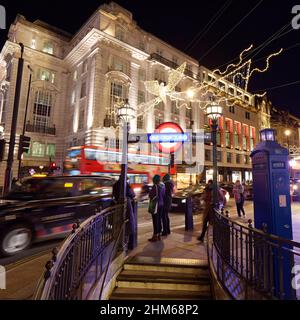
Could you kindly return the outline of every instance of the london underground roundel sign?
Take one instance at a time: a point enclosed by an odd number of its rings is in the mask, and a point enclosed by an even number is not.
[[[149,135],[149,142],[155,143],[159,151],[166,153],[173,153],[177,151],[181,147],[184,142],[188,140],[188,135],[183,132],[182,128],[178,124],[171,122],[165,122],[158,126],[154,133]]]

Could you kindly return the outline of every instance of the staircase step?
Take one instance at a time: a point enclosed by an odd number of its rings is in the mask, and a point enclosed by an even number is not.
[[[158,271],[158,272],[139,270],[140,271],[130,270],[125,270],[118,276],[117,281],[132,281],[155,282],[167,282],[178,283],[205,284],[210,283],[209,272],[208,270],[198,270],[198,274],[190,274],[170,272],[166,272]]]
[[[164,272],[173,272],[195,274],[199,273],[199,269],[208,270],[208,266],[207,261],[200,260],[196,259],[183,259],[169,258],[149,257],[137,256],[127,260],[124,266],[124,270],[133,270],[140,271],[138,270],[150,271],[157,272],[155,271]]]
[[[124,288],[116,288],[112,295],[111,294],[110,300],[208,300],[212,299],[211,292],[199,292],[183,291],[163,290],[159,289],[159,290],[148,289]]]

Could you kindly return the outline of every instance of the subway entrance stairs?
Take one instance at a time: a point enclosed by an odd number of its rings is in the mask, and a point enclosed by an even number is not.
[[[109,300],[212,300],[212,295],[209,268],[206,260],[157,257],[149,257],[137,255],[127,259],[121,272],[116,279],[116,285]]]

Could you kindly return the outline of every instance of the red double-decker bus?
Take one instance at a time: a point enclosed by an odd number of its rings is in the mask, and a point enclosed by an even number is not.
[[[81,146],[69,148],[64,163],[64,174],[69,175],[101,175],[113,177],[118,180],[121,169],[122,150],[114,149],[110,149],[93,146]],[[139,192],[143,182],[148,184],[152,182],[152,177],[157,174],[163,176],[168,172],[169,158],[168,156],[159,154],[133,153],[129,151],[128,154],[128,176],[130,180],[130,183],[135,190],[135,192]]]

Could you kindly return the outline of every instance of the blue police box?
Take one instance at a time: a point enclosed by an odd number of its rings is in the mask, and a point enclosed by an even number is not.
[[[253,172],[253,191],[254,217],[255,227],[258,229],[265,229],[267,233],[273,234],[286,239],[293,240],[291,209],[290,184],[289,167],[289,155],[288,150],[277,143],[276,138],[276,131],[273,129],[265,129],[260,131],[260,142],[251,153]],[[289,299],[294,298],[294,292],[291,286],[292,277],[291,273],[294,262],[289,259],[288,254],[284,253],[282,264],[285,296],[282,299]],[[275,282],[275,294],[280,292],[280,281],[278,252],[273,252],[273,262]]]

